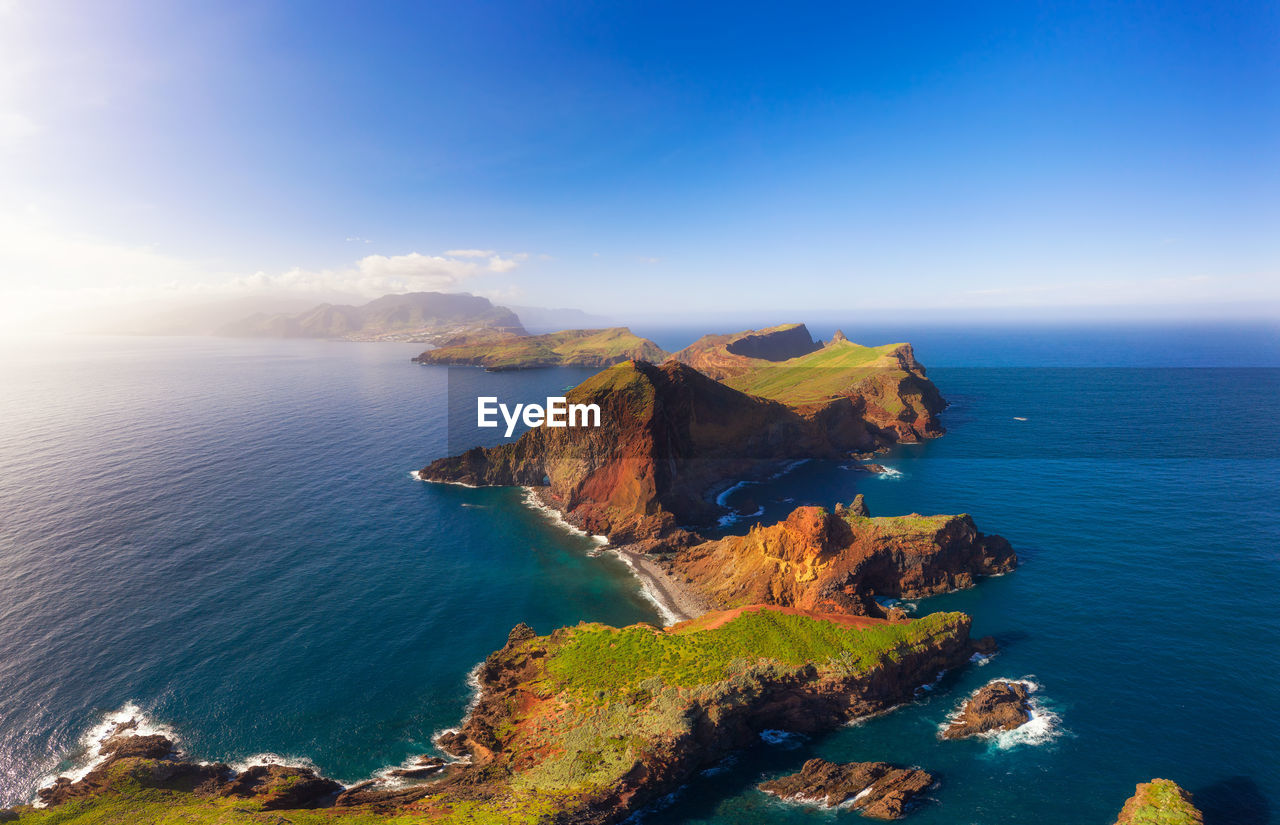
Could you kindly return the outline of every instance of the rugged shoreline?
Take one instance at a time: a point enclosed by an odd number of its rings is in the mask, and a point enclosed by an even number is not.
[[[601,549],[613,553],[626,564],[641,586],[642,594],[655,604],[667,625],[697,618],[712,609],[711,605],[696,591],[670,574],[657,562],[645,553],[642,544],[615,544],[611,541]],[[539,508],[555,513],[563,524],[577,533],[591,535],[577,520],[573,514],[567,513],[546,487],[525,487],[527,495],[534,500]]]

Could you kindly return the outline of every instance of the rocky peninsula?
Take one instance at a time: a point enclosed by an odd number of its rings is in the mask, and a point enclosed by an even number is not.
[[[556,366],[605,367],[629,360],[659,362],[666,359],[667,353],[651,340],[637,336],[625,327],[602,329],[568,330],[540,335],[489,333],[459,336],[442,342],[434,349],[423,352],[412,360],[422,364],[476,366],[492,371],[516,370]]]

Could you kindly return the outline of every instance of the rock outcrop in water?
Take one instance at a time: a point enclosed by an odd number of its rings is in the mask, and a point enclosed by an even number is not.
[[[174,742],[161,735],[134,735],[126,722],[113,731],[100,747],[98,764],[77,782],[62,776],[50,786],[39,791],[39,798],[45,805],[56,806],[77,800],[90,800],[109,793],[118,793],[129,788],[177,790],[202,798],[251,800],[263,810],[309,808],[329,803],[342,788],[338,783],[319,776],[309,768],[272,764],[251,766],[240,772],[223,763],[200,763],[183,760]]]
[[[967,700],[958,716],[942,733],[943,738],[954,739],[973,737],[992,731],[1004,731],[1016,729],[1031,720],[1030,690],[1026,684],[1017,681],[997,680],[982,687]]]
[[[935,783],[934,777],[922,769],[896,767],[884,762],[856,762],[839,764],[816,758],[807,761],[799,772],[761,783],[758,788],[787,800],[818,803],[830,808],[847,804],[865,816],[882,819],[896,819],[903,816],[914,798]]]
[[[1172,781],[1159,778],[1137,785],[1134,795],[1125,804],[1115,825],[1200,825],[1204,822],[1203,815],[1195,805],[1190,794]]]
[[[681,549],[668,560],[667,567],[723,609],[753,603],[787,605],[809,610],[883,616],[874,597],[915,598],[972,586],[976,578],[1012,571],[1018,559],[1006,539],[978,531],[969,515],[871,517],[861,497],[849,507],[838,507],[833,513],[812,505],[796,508],[785,521],[767,526],[754,526],[746,535],[725,537]]]

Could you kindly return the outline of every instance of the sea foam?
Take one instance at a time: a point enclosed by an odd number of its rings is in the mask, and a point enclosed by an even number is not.
[[[1035,746],[1050,743],[1064,734],[1061,717],[1047,706],[1043,696],[1039,694],[1042,686],[1032,677],[1028,676],[1018,679],[993,679],[989,684],[999,681],[1007,681],[1020,684],[1027,688],[1029,695],[1028,704],[1030,719],[1015,729],[1004,731],[991,731],[980,734],[980,738],[987,740],[994,751],[1006,751],[1021,746]],[[939,727],[939,731],[943,731],[959,718],[971,694],[964,698]],[[985,664],[991,657],[987,658],[978,664]]]
[[[73,765],[69,770],[53,773],[41,781],[37,787],[41,789],[51,786],[59,778],[66,778],[76,783],[106,760],[101,748],[121,726],[133,723],[128,732],[138,736],[161,735],[177,744],[178,738],[172,728],[156,723],[150,719],[134,703],[126,703],[122,708],[106,714],[80,738],[77,754],[72,759]],[[43,803],[37,802],[36,807],[43,807]]]

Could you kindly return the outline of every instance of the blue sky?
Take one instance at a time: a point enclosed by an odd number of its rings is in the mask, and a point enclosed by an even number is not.
[[[1280,288],[1280,10],[1274,3],[741,4],[565,3],[84,2],[0,0],[0,289],[13,315],[35,318],[34,309],[250,295],[355,296],[418,288],[466,290],[516,304],[575,307],[610,314],[716,310],[801,312],[839,305],[871,314],[1061,316],[1076,314],[1275,314]]]

